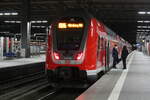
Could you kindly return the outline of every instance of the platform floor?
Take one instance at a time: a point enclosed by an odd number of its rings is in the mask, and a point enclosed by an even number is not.
[[[143,53],[136,51],[134,51],[130,56],[128,59],[127,64],[127,70],[118,69],[114,69],[109,72],[109,73],[105,75],[100,79],[93,85],[76,99],[77,100],[150,100],[150,57],[143,54]]]
[[[42,55],[34,56],[30,58],[22,58],[10,60],[1,60],[0,63],[0,68],[12,67],[15,66],[29,64],[43,62],[45,62],[45,55],[44,54]]]

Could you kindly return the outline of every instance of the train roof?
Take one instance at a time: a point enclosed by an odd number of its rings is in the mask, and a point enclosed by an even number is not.
[[[84,18],[91,19],[89,18],[94,18],[87,10],[83,9],[70,9],[66,10],[64,13],[63,11],[63,15],[60,17],[73,16],[80,16]]]
[[[112,30],[105,25],[104,24],[105,29],[108,34],[112,36],[116,36],[117,34]]]
[[[85,9],[81,8],[75,9],[73,8],[72,10],[71,8],[69,9],[64,12],[63,12],[61,16],[58,16],[60,17],[56,19],[59,19],[63,17],[67,17],[68,15],[68,17],[73,16],[80,17],[80,16],[87,19],[95,18],[96,19],[94,16]],[[118,35],[112,30],[105,25],[103,23],[106,32],[107,32],[109,38],[114,40],[118,40],[118,36],[121,41],[121,39],[125,40],[123,38]],[[96,20],[100,22],[102,21]]]

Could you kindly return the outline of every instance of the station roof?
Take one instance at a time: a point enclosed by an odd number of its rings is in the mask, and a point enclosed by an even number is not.
[[[150,27],[148,26],[150,22],[150,0],[31,0],[31,20],[34,21],[40,20],[43,21],[47,19],[48,23],[42,23],[43,26],[46,26],[51,23],[51,21],[63,11],[67,9],[74,8],[84,8],[86,9],[94,15],[97,19],[101,20],[104,24],[110,28],[125,39],[126,40],[127,40],[131,43],[135,43],[136,41],[136,34],[148,34],[150,30]],[[20,25],[16,22],[17,23],[10,23],[5,21],[20,21],[21,19],[20,13],[21,13],[22,4],[22,0],[0,0],[0,31],[10,31],[13,33],[19,33],[20,29]],[[8,13],[10,13],[11,12],[17,12],[18,14],[19,15],[9,16],[8,17]],[[39,25],[39,23],[34,23],[34,28]],[[43,30],[43,29],[39,30],[42,34]],[[4,13],[7,13],[6,15],[3,16]],[[33,29],[34,33],[35,32],[37,31]]]

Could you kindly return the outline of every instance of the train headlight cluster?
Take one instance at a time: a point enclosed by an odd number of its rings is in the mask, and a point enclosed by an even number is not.
[[[56,52],[52,53],[54,54],[54,58],[57,60],[60,60],[60,54]]]
[[[75,57],[76,60],[80,60],[82,58],[83,54],[83,52],[80,52],[76,54]]]

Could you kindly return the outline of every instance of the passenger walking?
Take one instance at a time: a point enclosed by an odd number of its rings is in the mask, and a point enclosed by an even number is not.
[[[126,46],[124,46],[122,52],[121,56],[123,63],[123,69],[126,69],[126,59],[128,55],[129,54]]]
[[[114,45],[114,47],[112,51],[113,63],[113,68],[116,68],[116,64],[118,63],[118,54],[117,45]]]

